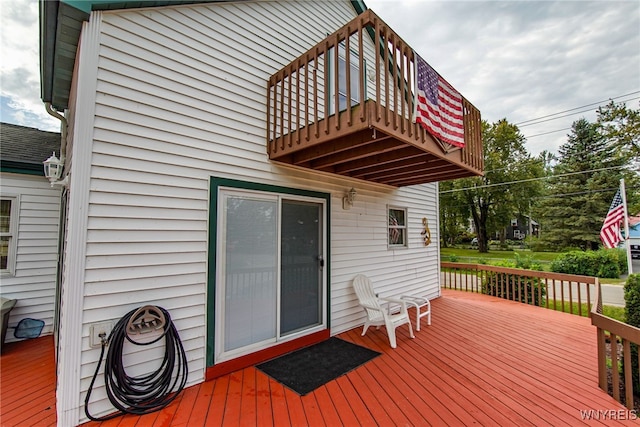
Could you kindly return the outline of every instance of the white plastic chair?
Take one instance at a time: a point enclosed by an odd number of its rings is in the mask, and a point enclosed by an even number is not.
[[[389,339],[392,348],[397,348],[395,328],[408,323],[410,337],[415,338],[406,305],[406,301],[395,298],[379,298],[375,293],[371,281],[365,275],[359,274],[353,279],[353,287],[358,298],[360,306],[365,310],[367,317],[363,328],[362,337],[370,326],[377,326],[375,327],[385,326]],[[389,313],[389,308],[391,304],[395,304],[400,305],[400,312],[395,314]],[[386,309],[382,307],[381,302],[391,303]]]

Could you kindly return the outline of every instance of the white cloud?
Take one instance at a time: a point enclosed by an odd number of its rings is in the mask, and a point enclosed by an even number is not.
[[[629,93],[640,91],[640,4],[637,0],[623,1],[476,1],[364,0],[367,4],[441,74],[481,111],[483,118],[491,122],[504,118],[516,123],[598,102]],[[2,100],[2,120],[49,130],[59,130],[59,122],[47,114],[40,99],[38,5],[37,0],[0,1],[0,96]],[[592,121],[596,118],[594,105],[583,113],[535,125],[520,127],[525,136],[537,135],[559,129],[563,131],[529,138],[528,149],[535,154],[545,149],[554,152],[565,140],[572,122],[583,116]],[[638,109],[637,99],[628,105]],[[640,98],[640,92],[627,98]]]
[[[39,41],[38,0],[26,0],[4,1],[0,0],[0,59],[0,93],[7,108],[3,105],[1,121],[47,130],[59,131],[60,122],[49,115],[40,99],[39,62]]]
[[[397,32],[446,79],[480,110],[484,119],[493,122],[503,118],[516,123],[598,102],[640,90],[640,2],[634,1],[433,1],[411,2],[376,0],[365,0],[366,4]],[[594,106],[582,113],[540,124],[520,127],[526,137],[560,129],[564,131],[528,138],[528,150],[535,154],[545,149],[554,152],[565,141],[572,123],[583,116],[592,122],[596,118]],[[637,99],[630,106],[638,109]],[[639,93],[626,98],[639,98]]]

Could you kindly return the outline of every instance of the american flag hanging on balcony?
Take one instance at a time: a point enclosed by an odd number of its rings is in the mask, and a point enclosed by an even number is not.
[[[413,122],[418,123],[432,135],[444,143],[459,147],[465,147],[464,137],[463,114],[462,96],[420,57],[414,53],[416,66],[415,79],[415,86],[417,95],[413,115]]]

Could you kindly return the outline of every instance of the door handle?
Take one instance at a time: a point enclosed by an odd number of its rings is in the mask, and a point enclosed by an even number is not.
[[[319,262],[321,268],[323,268],[325,263],[324,258],[322,256],[318,256],[317,258]]]

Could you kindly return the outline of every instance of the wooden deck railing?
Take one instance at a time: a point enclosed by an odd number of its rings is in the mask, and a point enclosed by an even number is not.
[[[425,140],[426,131],[412,120],[415,89],[414,85],[415,61],[414,51],[371,10],[367,10],[270,77],[268,84],[267,109],[267,135],[268,151],[271,156],[278,156],[293,150],[302,144],[319,143],[346,133],[341,127],[371,120],[369,107],[374,108],[373,121],[391,129],[394,136],[401,136],[411,141]],[[480,112],[467,100],[463,98],[465,142],[461,158],[466,165],[481,171],[483,166]],[[337,113],[347,116],[346,120],[323,120]],[[375,102],[366,107],[369,99]]]
[[[608,392],[608,370],[612,368],[612,390],[613,396],[618,402],[623,402],[620,393],[621,377],[618,366],[622,361],[622,383],[624,387],[624,402],[627,408],[634,409],[633,368],[632,346],[636,351],[635,359],[640,367],[640,355],[637,351],[640,340],[640,329],[603,315],[601,293],[599,284],[595,300],[590,313],[591,322],[597,329],[597,335],[599,387]],[[610,349],[607,353],[606,346],[607,334],[609,338]],[[622,355],[620,355],[618,345],[619,341],[622,347]],[[610,361],[610,368],[606,367]]]
[[[504,298],[580,315],[587,314],[593,300],[592,296],[596,289],[597,278],[588,276],[571,275],[532,270],[528,270],[477,264],[442,262],[443,287],[483,293]]]
[[[629,409],[633,409],[632,348],[640,344],[640,329],[603,315],[600,283],[597,277],[584,276],[465,263],[441,262],[441,286],[445,288],[489,294],[511,300],[581,315],[589,314],[592,323],[597,329],[598,369],[598,382],[601,389],[608,393],[608,370],[611,369],[612,387],[612,395],[616,400],[625,404]],[[625,393],[624,400],[620,394],[621,384],[623,384]],[[591,308],[588,312],[583,312],[583,303]],[[619,361],[623,368],[622,377],[619,371]],[[607,352],[607,335],[611,349]],[[619,354],[618,341],[622,347],[622,354]],[[640,366],[640,351],[636,358]]]

